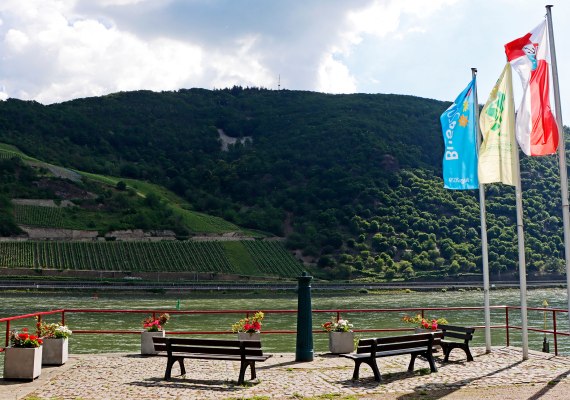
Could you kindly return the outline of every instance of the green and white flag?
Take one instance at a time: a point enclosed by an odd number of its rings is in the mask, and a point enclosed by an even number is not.
[[[481,112],[479,121],[483,139],[479,152],[478,169],[479,183],[483,184],[499,182],[509,185],[515,186],[518,178],[515,165],[516,159],[514,152],[518,151],[515,140],[515,118],[513,94],[511,65],[507,62],[502,73],[491,92],[487,101]]]

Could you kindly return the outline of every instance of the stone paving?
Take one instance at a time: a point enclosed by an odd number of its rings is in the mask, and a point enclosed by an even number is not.
[[[278,353],[264,363],[258,363],[257,379],[239,387],[236,382],[239,371],[239,362],[200,360],[185,360],[187,376],[179,376],[178,365],[173,368],[173,380],[163,381],[166,357],[145,357],[133,354],[72,355],[65,366],[44,369],[40,378],[30,383],[16,383],[2,380],[0,399],[128,399],[293,399],[314,398],[359,399],[388,398],[392,399],[433,398],[538,398],[542,397],[515,395],[512,388],[532,388],[532,393],[537,393],[540,386],[545,393],[559,385],[558,391],[565,390],[560,396],[548,398],[570,398],[570,357],[556,357],[550,354],[531,351],[529,359],[523,361],[520,349],[509,347],[494,347],[492,353],[485,354],[484,348],[473,348],[474,362],[466,362],[463,351],[453,350],[450,363],[442,363],[441,358],[436,356],[438,373],[430,373],[428,363],[418,358],[414,374],[406,372],[410,356],[399,356],[378,359],[383,379],[381,383],[375,382],[368,366],[362,365],[359,382],[351,380],[354,363],[350,360],[328,354],[316,354],[312,362],[296,363],[294,354]],[[495,392],[500,395],[496,397],[486,396]]]

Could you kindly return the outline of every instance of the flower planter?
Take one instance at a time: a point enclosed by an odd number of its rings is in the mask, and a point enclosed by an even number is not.
[[[242,332],[238,332],[238,340],[251,340],[260,341],[261,337],[261,334],[258,332],[254,333]]]
[[[329,334],[329,349],[330,353],[335,354],[343,354],[352,352],[354,349],[354,332],[340,332],[330,331]]]
[[[42,356],[42,346],[35,348],[24,348],[8,347],[5,349],[3,378],[6,379],[33,380],[41,374]]]
[[[143,331],[141,334],[141,355],[155,355],[159,353],[154,350],[154,344],[152,338],[156,336],[161,337],[165,337],[165,331],[157,331],[153,332]]]
[[[68,338],[43,338],[43,344],[42,365],[63,365],[68,359]]]

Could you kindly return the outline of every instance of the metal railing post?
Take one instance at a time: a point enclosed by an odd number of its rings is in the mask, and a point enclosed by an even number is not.
[[[5,347],[7,347],[9,346],[10,338],[10,320],[6,321],[6,342]]]
[[[553,309],[553,328],[554,342],[554,346],[555,356],[558,356],[558,351],[557,330],[556,313]]]
[[[36,317],[37,321],[36,326],[36,335],[38,336],[40,335],[40,331],[39,326],[41,325],[42,321],[42,315],[37,315]]]
[[[505,316],[506,340],[506,344],[508,348],[510,345],[509,325],[509,308],[507,305],[505,308]]]

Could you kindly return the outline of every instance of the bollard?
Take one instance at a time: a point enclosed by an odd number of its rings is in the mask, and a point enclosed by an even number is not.
[[[546,336],[546,332],[544,332],[544,336],[543,340],[542,351],[543,352],[549,353],[549,342]],[[544,331],[548,330],[547,329],[547,322],[546,311],[544,311]],[[548,307],[548,303],[547,300],[544,300],[543,303],[543,307]]]
[[[297,326],[296,357],[296,361],[299,362],[313,361],[314,351],[313,347],[312,324],[311,285],[312,276],[309,276],[305,270],[299,278],[298,276],[298,303]]]

